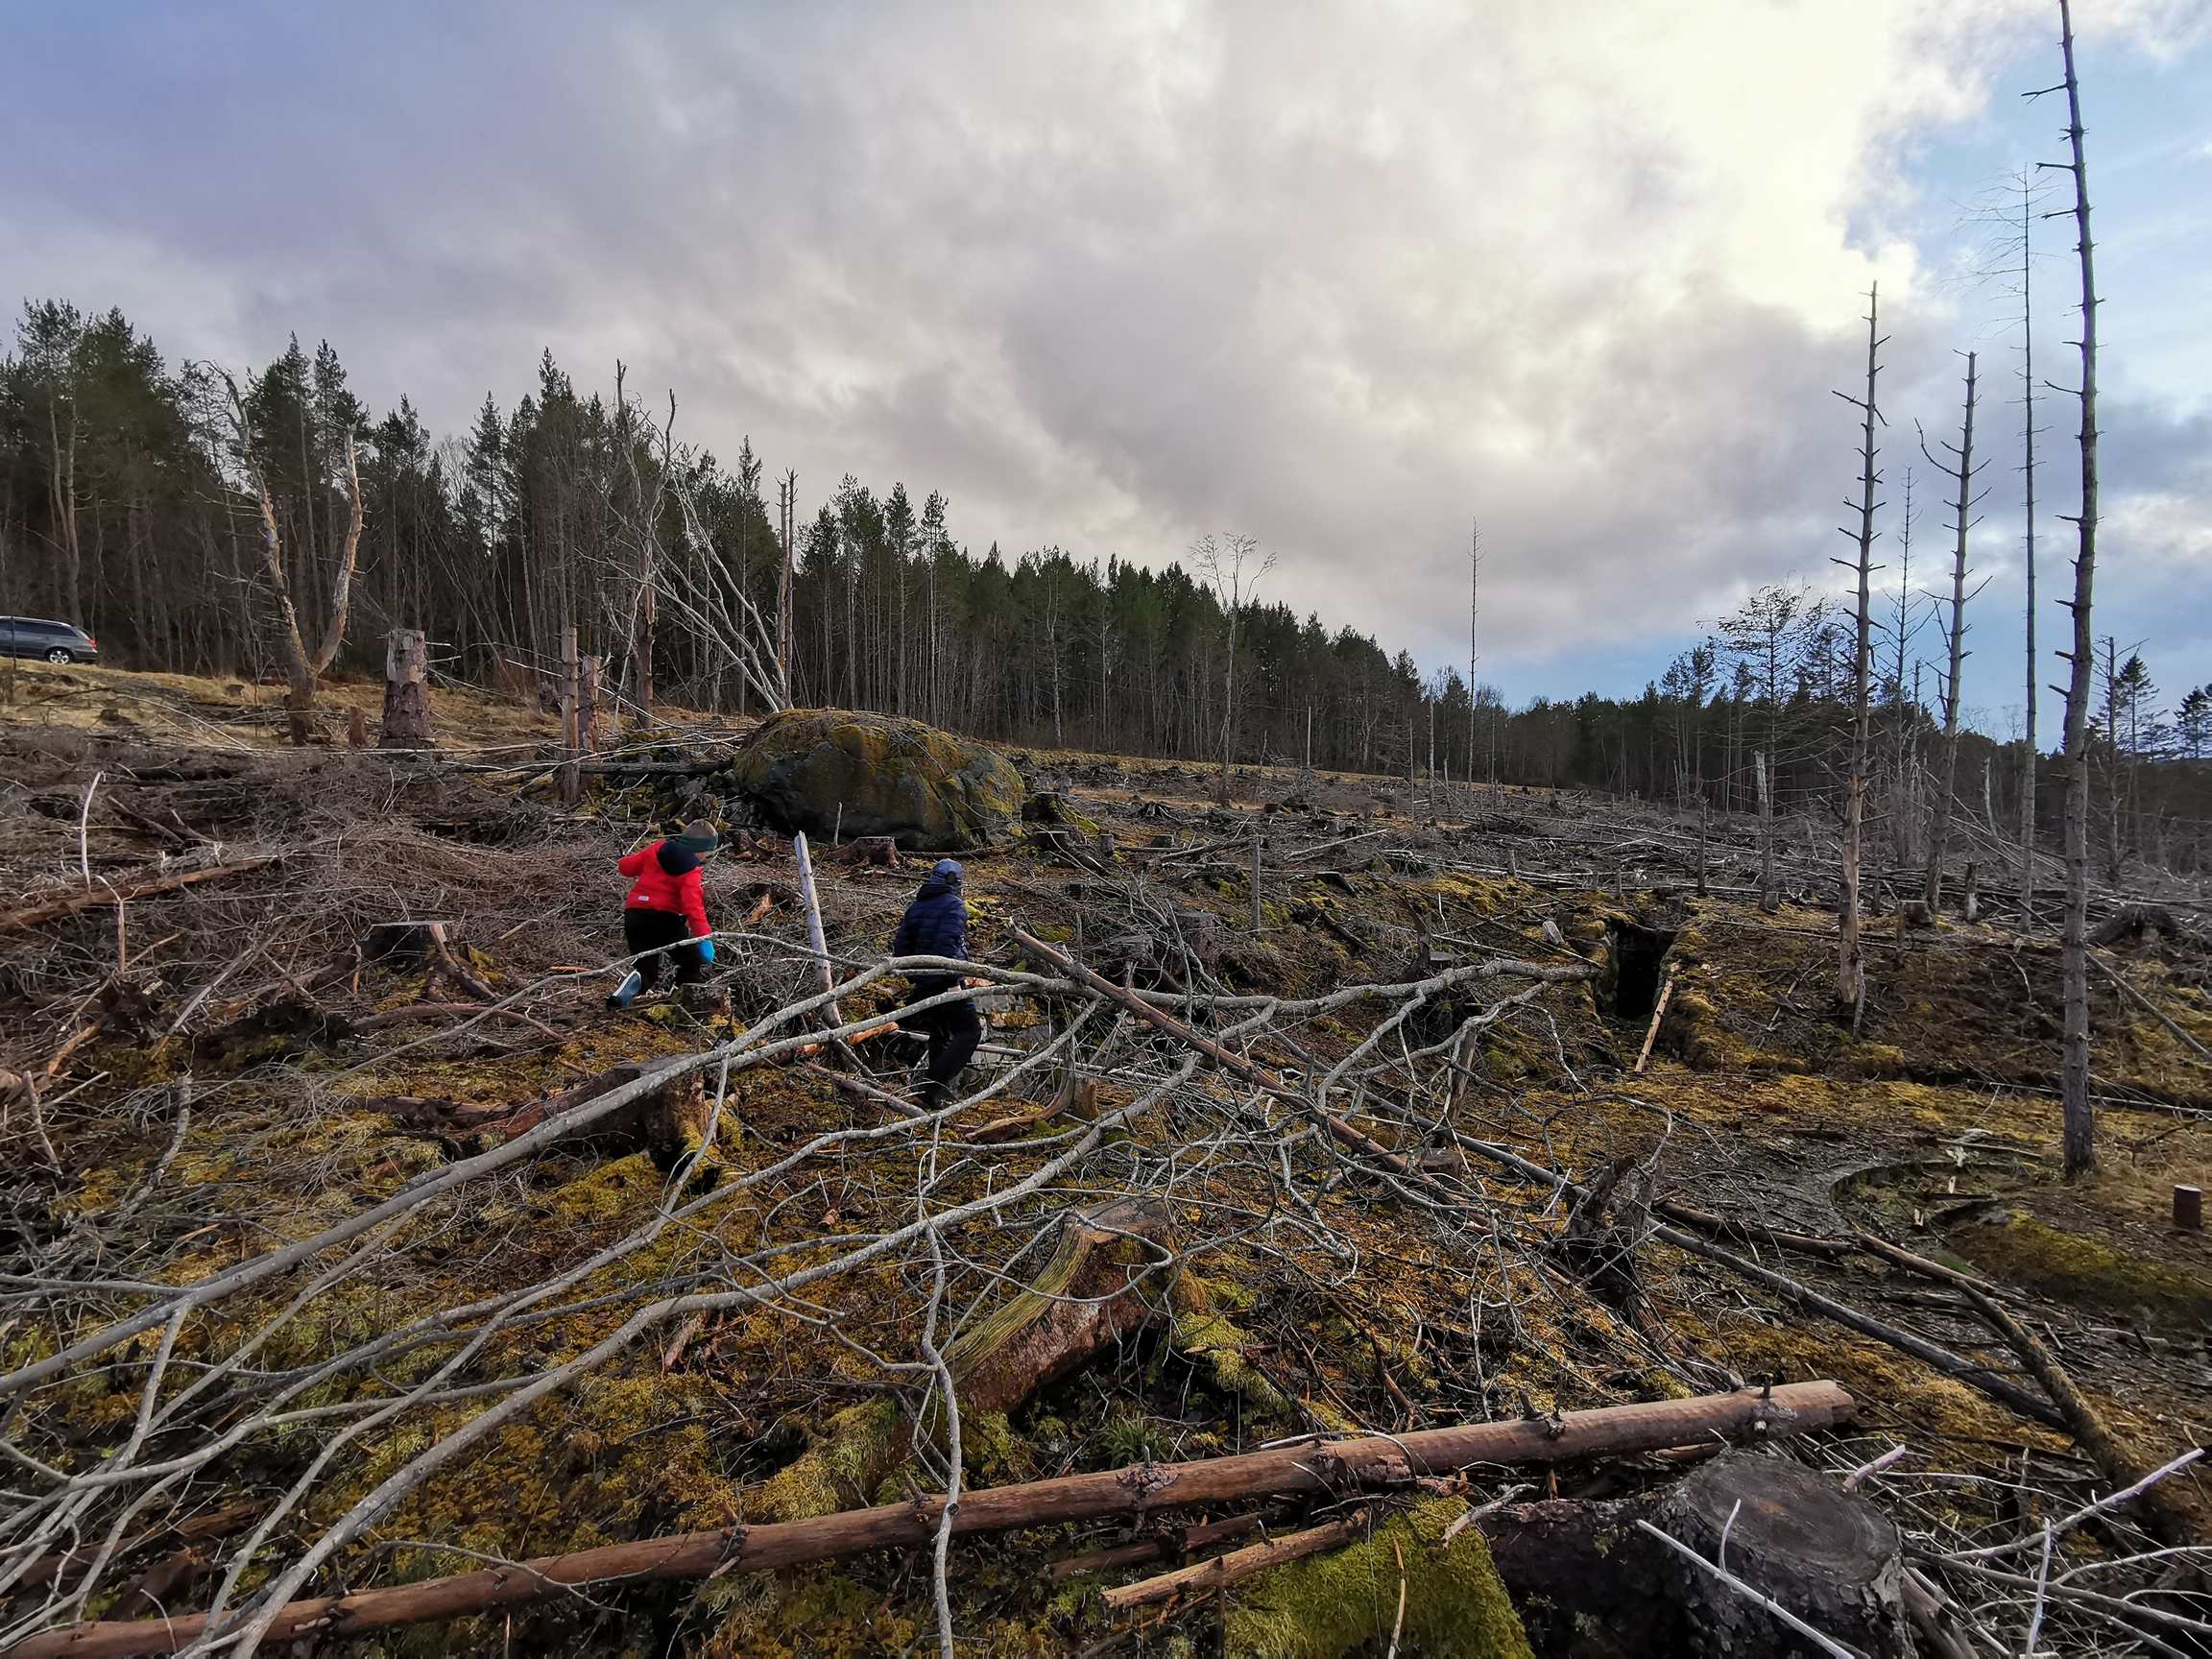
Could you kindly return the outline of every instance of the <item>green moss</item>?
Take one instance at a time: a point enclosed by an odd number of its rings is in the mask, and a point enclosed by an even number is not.
[[[1009,1416],[1005,1412],[992,1411],[962,1415],[962,1462],[971,1480],[982,1484],[1013,1483],[1036,1479],[1036,1461],[1026,1442],[1015,1432]]]
[[[908,1439],[903,1414],[897,1401],[887,1396],[849,1407],[831,1416],[826,1430],[801,1456],[763,1484],[748,1505],[749,1518],[763,1521],[798,1520],[870,1503],[881,1482],[907,1453]]]
[[[2006,1224],[1960,1229],[1949,1240],[1961,1256],[1979,1267],[2032,1290],[2084,1306],[2152,1309],[2199,1322],[2212,1317],[2212,1277],[2123,1252],[2101,1240],[2051,1226],[2018,1213]]]
[[[1255,1580],[1225,1620],[1225,1652],[1253,1659],[1337,1659],[1388,1637],[1396,1618],[1401,1578],[1406,1588],[1402,1648],[1438,1659],[1531,1659],[1527,1639],[1479,1533],[1465,1530],[1447,1547],[1442,1533],[1465,1506],[1461,1500],[1441,1498],[1386,1520],[1366,1539],[1342,1551],[1286,1565]]]
[[[1226,1309],[1249,1303],[1249,1296],[1238,1304],[1239,1289],[1226,1284],[1200,1280],[1187,1274],[1178,1282],[1174,1295],[1173,1330],[1176,1348],[1205,1368],[1217,1387],[1241,1399],[1249,1409],[1262,1416],[1288,1421],[1295,1416],[1295,1407],[1244,1355],[1251,1338],[1227,1316]]]

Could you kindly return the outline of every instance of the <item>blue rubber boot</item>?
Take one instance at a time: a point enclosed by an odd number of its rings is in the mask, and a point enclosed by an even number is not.
[[[634,968],[626,974],[614,992],[607,998],[607,1003],[612,1008],[626,1009],[642,987],[641,974]]]

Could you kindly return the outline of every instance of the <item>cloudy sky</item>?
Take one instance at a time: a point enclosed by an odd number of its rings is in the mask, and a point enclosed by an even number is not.
[[[487,391],[511,403],[547,345],[580,381],[675,387],[684,431],[728,454],[741,437],[824,493],[841,473],[946,492],[962,541],[1166,562],[1204,530],[1251,532],[1280,558],[1266,591],[1442,662],[1464,660],[1468,520],[1484,526],[1484,674],[1513,696],[1634,690],[1751,586],[1800,572],[1826,583],[1854,468],[1852,412],[1829,394],[1861,373],[1865,289],[1882,284],[1892,529],[1915,419],[1952,427],[1964,349],[1984,353],[1989,468],[1966,702],[2000,734],[2020,710],[2017,334],[2008,289],[1972,280],[1983,235],[1962,222],[1992,180],[2061,152],[2059,106],[2018,96],[2058,79],[2055,8],[2033,0],[1575,0],[886,4],[7,4],[11,95],[0,115],[0,293],[121,304],[172,355],[262,362],[294,331],[331,340],[373,402],[410,394],[436,428],[459,430]],[[2212,670],[2212,0],[2082,0],[2082,59],[2103,287],[2107,489],[2097,626],[2143,648],[2172,696]],[[2073,384],[2069,223],[2038,224],[2041,368]],[[2071,511],[2071,409],[2045,405],[2047,512]],[[1944,519],[1923,464],[1914,562],[1934,582]],[[2064,526],[2047,517],[2046,593],[2057,593]]]

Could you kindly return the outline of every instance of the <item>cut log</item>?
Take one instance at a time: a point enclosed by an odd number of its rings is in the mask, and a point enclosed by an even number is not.
[[[1611,1659],[1662,1651],[1733,1659],[1825,1653],[1759,1602],[1765,1597],[1806,1623],[1875,1659],[1902,1659],[1911,1654],[1899,1532],[1878,1509],[1821,1475],[1785,1458],[1750,1452],[1729,1452],[1662,1493],[1607,1503],[1550,1501],[1505,1506],[1474,1519],[1539,1651],[1566,1650]],[[1710,1570],[1717,1560],[1751,1593],[1725,1582]]]
[[[1065,1216],[1055,1252],[1030,1287],[962,1334],[946,1353],[965,1411],[1009,1411],[1038,1389],[1075,1370],[1118,1341],[1149,1324],[1163,1309],[1170,1214],[1164,1201],[1148,1198],[1117,1200],[1099,1208]]]
[[[1822,1634],[1874,1659],[1909,1659],[1915,1651],[1905,1608],[1901,1537],[1895,1526],[1872,1504],[1801,1464],[1751,1452],[1735,1452],[1717,1457],[1671,1490],[1659,1504],[1651,1525],[1709,1562],[1724,1559],[1726,1571]],[[1738,1588],[1694,1562],[1670,1554],[1679,1599],[1690,1610],[1691,1652],[1721,1659],[1748,1653],[1798,1656],[1833,1652],[1794,1630]]]
[[[896,869],[898,865],[897,843],[893,837],[885,835],[869,835],[836,847],[822,855],[822,863],[847,866]]]
[[[709,1125],[711,1104],[707,1097],[701,1074],[694,1070],[637,1097],[616,1112],[551,1141],[547,1148],[565,1151],[588,1150],[607,1156],[623,1156],[642,1150],[650,1154],[657,1166],[667,1171],[701,1145]],[[546,1098],[477,1125],[478,1130],[515,1138],[546,1121],[576,1111],[603,1095],[662,1069],[662,1065],[623,1063]]]
[[[1308,1444],[1175,1465],[1147,1464],[963,1493],[950,1526],[960,1536],[1287,1495],[1334,1495],[1402,1486],[1420,1476],[1451,1475],[1477,1464],[1549,1464],[1729,1440],[1782,1437],[1847,1422],[1856,1409],[1849,1394],[1830,1381],[1753,1390],[1320,1444]],[[943,1498],[930,1497],[787,1523],[661,1536],[409,1584],[292,1602],[276,1613],[265,1640],[276,1644],[310,1636],[325,1642],[392,1626],[469,1616],[555,1595],[565,1587],[612,1580],[687,1579],[804,1565],[885,1548],[917,1549],[934,1542]],[[11,1659],[120,1659],[179,1651],[201,1638],[204,1617],[186,1615],[161,1620],[80,1623],[27,1636],[11,1650]]]

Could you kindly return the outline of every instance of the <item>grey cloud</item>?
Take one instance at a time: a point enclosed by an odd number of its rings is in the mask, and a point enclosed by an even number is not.
[[[237,301],[216,339],[208,305],[138,308],[171,353],[276,349],[286,329],[330,337],[373,397],[411,393],[436,425],[461,427],[487,388],[511,401],[546,344],[582,382],[604,386],[620,355],[638,385],[678,389],[685,432],[727,454],[748,431],[767,462],[825,494],[841,472],[948,493],[963,539],[1165,561],[1204,529],[1248,529],[1283,555],[1271,592],[1442,661],[1462,653],[1466,520],[1484,519],[1496,659],[1523,661],[1689,629],[1756,581],[1825,569],[1853,468],[1850,412],[1828,394],[1853,385],[1863,349],[1842,289],[1834,317],[1745,296],[1727,268],[1744,180],[1730,151],[1622,103],[1580,23],[1540,12],[1393,13],[1401,41],[1370,11],[1193,5],[1172,28],[1149,11],[977,4],[941,9],[532,7],[525,22],[457,9],[147,11],[43,28],[27,45],[40,92],[0,118],[0,142],[54,157],[0,184],[0,212],[60,228],[35,264],[0,250],[6,285],[102,301],[104,274],[66,252],[118,228]],[[1910,454],[1910,415],[1952,419],[1954,301],[1903,288],[1888,331],[1891,464]],[[2205,419],[2135,403],[2112,410],[2113,489],[2205,494]],[[1854,152],[1777,238],[1845,256],[1824,201],[1864,187]],[[72,125],[92,63],[107,87],[112,126]]]

